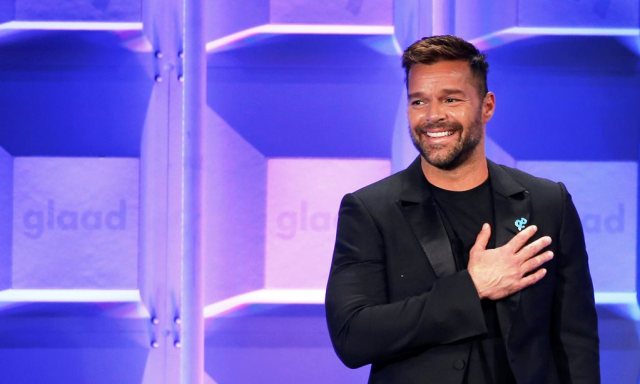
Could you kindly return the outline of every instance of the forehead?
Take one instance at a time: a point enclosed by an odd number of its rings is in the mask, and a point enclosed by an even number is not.
[[[474,81],[470,66],[467,61],[441,61],[431,64],[414,64],[411,68],[408,75],[408,85],[409,91],[427,87],[427,88],[441,86],[445,86],[449,87],[454,86],[462,88],[473,87]]]

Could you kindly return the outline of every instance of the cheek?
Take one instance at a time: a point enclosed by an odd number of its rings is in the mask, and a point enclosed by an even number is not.
[[[448,115],[449,115],[449,120],[457,122],[466,127],[469,116],[468,113],[465,109],[454,109],[456,110],[451,110]]]
[[[412,128],[416,127],[423,119],[423,113],[419,112],[420,111],[409,110],[407,115],[409,126]]]

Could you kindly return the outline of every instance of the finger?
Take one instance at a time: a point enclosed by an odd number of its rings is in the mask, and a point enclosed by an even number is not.
[[[469,253],[474,252],[481,251],[485,250],[490,239],[491,235],[491,229],[489,223],[484,223],[481,229],[476,238],[476,240]]]
[[[519,291],[534,284],[538,282],[546,275],[547,271],[545,268],[540,268],[540,269],[531,274],[524,276],[518,283],[513,286],[515,292]]]
[[[544,264],[549,261],[553,258],[553,252],[548,251],[543,253],[542,253],[530,258],[521,265],[521,271],[522,275],[526,275],[526,274],[539,268]]]
[[[505,245],[510,248],[514,252],[519,251],[536,232],[538,228],[534,225],[531,225],[518,233]]]
[[[551,244],[551,237],[545,236],[527,245],[517,252],[516,256],[523,260],[523,261],[531,258],[538,254],[545,248]]]

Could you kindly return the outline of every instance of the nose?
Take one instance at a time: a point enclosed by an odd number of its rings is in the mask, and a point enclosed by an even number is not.
[[[444,108],[437,103],[431,103],[427,111],[425,116],[427,123],[432,124],[441,122],[445,120]]]

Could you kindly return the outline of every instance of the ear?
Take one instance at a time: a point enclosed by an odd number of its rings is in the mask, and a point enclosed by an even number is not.
[[[489,120],[490,120],[494,113],[495,109],[495,96],[492,92],[488,92],[485,96],[482,102],[482,120],[485,125]]]

